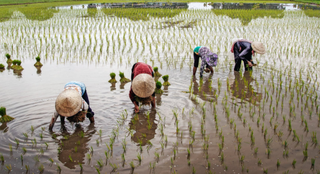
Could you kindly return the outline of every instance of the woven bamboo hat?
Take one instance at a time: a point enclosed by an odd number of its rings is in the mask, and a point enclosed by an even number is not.
[[[78,91],[71,89],[67,89],[60,93],[57,98],[55,104],[56,111],[62,116],[69,117],[74,115],[78,113],[80,110],[82,103],[82,98],[79,94]]]
[[[136,95],[141,98],[144,98],[149,97],[154,93],[155,87],[155,82],[151,75],[142,73],[144,74],[140,74],[135,77],[132,82],[132,89],[135,94]]]
[[[256,52],[260,54],[264,54],[265,52],[265,45],[264,47],[263,43],[259,42],[252,42],[251,45],[252,49]]]

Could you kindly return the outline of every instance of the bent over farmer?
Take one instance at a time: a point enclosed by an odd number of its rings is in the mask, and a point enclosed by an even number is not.
[[[209,48],[202,46],[198,46],[193,50],[194,54],[194,61],[193,76],[195,76],[199,63],[199,58],[201,57],[200,77],[201,79],[203,75],[203,71],[209,72],[213,73],[213,68],[211,67],[215,67],[217,65],[218,55],[212,52]]]
[[[139,63],[135,63],[132,67],[131,74],[131,79],[132,83],[129,95],[130,98],[135,107],[135,113],[139,113],[139,103],[141,103],[144,105],[152,105],[152,107],[155,107],[155,88],[154,73],[152,67],[142,62],[137,62]]]
[[[235,41],[232,46],[231,51],[234,55],[235,62],[234,71],[239,71],[241,66],[241,61],[244,61],[245,71],[252,70],[252,66],[254,66],[254,64],[252,60],[252,55],[253,57],[254,53],[264,54],[265,53],[265,49],[264,45],[260,42],[252,42],[247,40],[242,39]]]
[[[60,116],[61,124],[65,124],[65,117],[71,122],[83,122],[85,118],[85,114],[89,119],[91,123],[94,123],[94,113],[90,107],[89,100],[86,89],[85,85],[80,82],[72,81],[67,83],[64,87],[64,91],[61,92],[58,96],[55,102],[55,108],[56,110],[53,115],[49,126],[49,130],[53,130],[52,129],[58,117],[59,116]]]

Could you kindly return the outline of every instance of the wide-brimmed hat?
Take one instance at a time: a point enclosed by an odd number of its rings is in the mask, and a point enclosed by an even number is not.
[[[254,41],[254,42],[251,43],[251,46],[254,51],[260,54],[264,54],[265,52],[265,45],[264,47],[263,43]]]
[[[208,53],[206,59],[207,64],[210,66],[216,66],[217,64],[218,55],[214,53]]]
[[[59,115],[67,117],[73,116],[79,112],[82,105],[82,98],[77,90],[71,89],[67,89],[60,93],[57,98],[55,104],[56,111],[57,111]]]
[[[155,82],[151,75],[143,73],[144,74],[140,74],[135,77],[132,82],[132,89],[135,95],[136,95],[141,98],[144,98],[149,97],[154,93],[155,87]]]

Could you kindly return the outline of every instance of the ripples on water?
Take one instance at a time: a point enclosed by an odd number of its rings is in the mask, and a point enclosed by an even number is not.
[[[45,173],[56,173],[57,165],[61,167],[63,173],[80,173],[79,163],[83,165],[83,172],[94,172],[96,167],[104,173],[112,170],[111,164],[117,164],[119,173],[129,173],[131,160],[136,166],[135,172],[141,173],[149,170],[149,165],[155,163],[155,153],[160,153],[160,159],[155,168],[157,172],[170,173],[174,170],[183,173],[192,171],[193,165],[199,173],[207,172],[206,167],[211,162],[212,171],[223,171],[227,165],[230,171],[241,171],[242,164],[234,165],[242,154],[245,155],[245,167],[254,172],[261,171],[261,167],[253,167],[258,159],[262,159],[265,167],[271,172],[277,172],[275,159],[281,159],[283,166],[289,166],[293,159],[297,159],[297,169],[309,170],[309,165],[304,166],[302,161],[303,155],[301,150],[307,141],[311,144],[312,132],[318,130],[318,123],[312,121],[317,119],[318,113],[317,104],[310,101],[303,109],[307,94],[319,94],[317,74],[319,74],[319,41],[319,18],[310,18],[299,12],[286,12],[282,18],[262,18],[254,19],[246,26],[242,26],[239,20],[217,15],[209,11],[183,11],[172,18],[152,18],[146,21],[132,21],[126,18],[106,16],[99,10],[94,18],[86,16],[87,10],[60,10],[52,18],[45,21],[29,21],[19,12],[14,12],[14,19],[0,23],[0,30],[3,35],[0,39],[1,63],[6,61],[4,54],[8,52],[13,59],[20,59],[25,70],[19,75],[8,69],[0,73],[1,84],[0,88],[1,94],[0,103],[7,108],[7,114],[16,119],[0,125],[0,151],[6,160],[0,167],[0,173],[6,170],[6,165],[12,164],[14,174],[26,171],[25,165],[30,166],[30,172],[38,172],[38,168],[42,163],[45,167]],[[108,82],[110,73],[115,72],[119,81],[118,71],[122,71],[129,79],[132,64],[137,61],[143,61],[158,67],[161,74],[169,74],[170,87],[164,88],[164,94],[156,97],[157,108],[153,110],[146,106],[142,107],[141,113],[135,117],[133,105],[128,96],[130,82],[122,86],[119,82],[113,86]],[[96,124],[90,125],[88,119],[78,125],[72,125],[67,120],[65,128],[61,128],[59,118],[52,132],[47,129],[54,110],[54,104],[56,97],[63,89],[64,84],[72,80],[85,82],[92,109],[95,113]],[[234,75],[231,70],[233,66],[232,55],[228,54],[232,39],[241,37],[261,41],[267,45],[266,55],[253,57],[260,63],[255,69],[252,77]],[[213,76],[205,74],[203,82],[191,79],[193,62],[192,48],[199,45],[206,45],[219,54],[219,64]],[[310,85],[301,88],[307,92],[300,103],[294,100],[296,119],[292,117],[294,128],[298,133],[302,142],[291,141],[292,132],[286,131],[291,107],[290,92],[285,92],[285,86],[289,86],[291,78],[293,84],[304,81]],[[99,169],[98,162],[106,163],[105,153],[113,135],[117,135],[114,145],[113,156],[109,157],[108,164]],[[221,165],[218,145],[221,141],[220,131],[225,138],[224,153],[226,160]],[[270,138],[273,142],[271,147],[272,155],[270,159],[265,155],[266,146],[265,141]],[[285,139],[290,144],[289,158],[284,158],[282,144]],[[201,133],[202,123],[208,136],[209,152],[204,150],[205,140]],[[309,123],[309,133],[305,132],[299,115],[304,115]],[[238,130],[243,141],[240,155],[235,147],[239,141],[235,136]],[[39,71],[33,65],[38,54],[44,66]],[[285,84],[279,95],[271,84],[273,80],[278,89],[281,80]],[[254,146],[250,145],[249,126],[257,140]],[[284,135],[280,139],[273,132],[275,123],[279,125],[278,132],[282,131]],[[186,155],[187,147],[192,150],[190,161],[192,167],[187,167],[188,161]],[[275,106],[276,101],[281,95],[286,107]],[[268,130],[268,136],[264,139],[261,130],[262,122]],[[238,118],[237,113],[239,106],[248,123]],[[125,138],[127,143],[124,164],[121,158]],[[317,147],[309,149],[309,158],[315,158]],[[251,155],[254,147],[259,147],[259,153],[255,156]],[[142,153],[142,165],[138,165],[137,154]],[[173,165],[170,159],[174,157],[174,148],[178,153]],[[197,21],[193,27],[183,27],[193,21]],[[231,112],[230,118],[226,117],[226,106]],[[273,103],[269,110],[270,98],[269,94],[273,96]],[[299,77],[299,70],[304,77],[298,81],[295,77]],[[178,114],[179,122],[174,119],[174,111]],[[121,114],[127,115],[125,121],[121,121]],[[195,137],[189,131],[192,123]],[[282,115],[286,115],[287,121],[283,124]],[[161,29],[169,21],[173,24]],[[279,82],[279,71],[284,74]],[[281,172],[292,168],[282,167]],[[218,122],[213,119],[216,111]],[[194,140],[193,149],[188,145]],[[139,142],[144,150],[140,153]],[[257,127],[258,114],[261,121]],[[227,91],[228,80],[231,91]],[[224,106],[225,94],[228,102]],[[218,81],[222,84],[220,93]],[[166,147],[162,151],[161,142]],[[213,102],[217,102],[215,111]],[[255,116],[251,118],[253,108]],[[233,128],[232,119],[237,128]],[[8,146],[12,144],[12,153]],[[266,119],[261,119],[264,112]],[[176,124],[180,130],[177,134]],[[146,117],[149,112],[149,123]],[[274,121],[269,123],[273,115]],[[51,165],[50,158],[55,161]],[[84,131],[84,138],[80,136]],[[19,159],[22,154],[24,160]]]

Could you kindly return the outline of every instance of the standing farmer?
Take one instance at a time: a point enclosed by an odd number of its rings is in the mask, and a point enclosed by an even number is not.
[[[139,102],[146,105],[150,105],[151,102],[152,107],[155,107],[155,87],[154,74],[153,70],[151,66],[141,62],[137,62],[139,63],[135,63],[132,67],[131,79],[132,83],[129,95],[130,98],[135,107],[135,113],[139,113]]]
[[[211,71],[211,75],[213,73],[213,69],[212,67],[217,65],[217,62],[218,58],[217,54],[216,54],[209,50],[209,48],[202,46],[196,46],[198,47],[194,48],[194,61],[193,76],[195,76],[199,62],[199,58],[201,57],[200,77],[201,78],[202,78],[204,69],[207,72]]]
[[[91,123],[94,123],[94,113],[90,107],[89,100],[86,89],[85,85],[80,82],[72,81],[67,83],[64,87],[64,91],[61,92],[58,96],[55,103],[55,107],[56,111],[55,111],[50,123],[49,128],[51,131],[56,121],[58,116],[60,116],[61,124],[65,124],[65,116],[71,122],[83,122],[85,118],[85,114],[89,119]]]
[[[253,42],[241,39],[234,42],[231,49],[231,52],[234,53],[235,62],[234,71],[239,71],[241,66],[241,61],[243,61],[245,66],[245,71],[252,70],[252,66],[254,66],[254,64],[252,60],[252,56],[253,56],[255,52],[260,54],[264,54],[265,53],[265,49],[264,45],[260,42]]]

